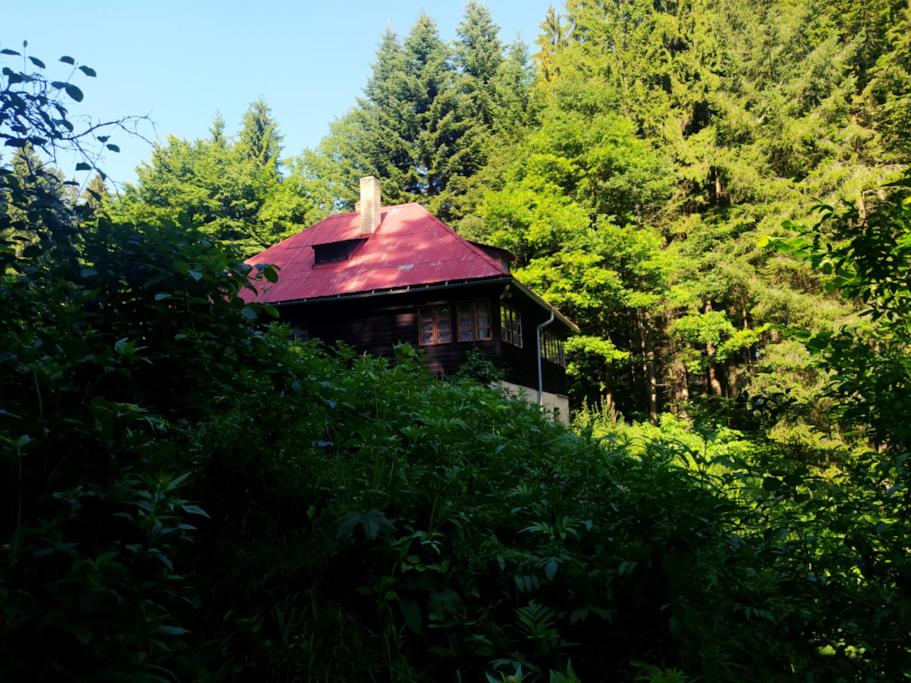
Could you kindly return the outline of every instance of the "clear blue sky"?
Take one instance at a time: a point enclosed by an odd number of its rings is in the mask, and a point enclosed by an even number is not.
[[[23,39],[29,40],[28,53],[46,61],[51,78],[65,77],[69,69],[55,60],[64,53],[97,70],[97,79],[77,78],[74,82],[85,90],[85,100],[71,112],[107,119],[133,114],[149,116],[157,127],[146,131],[149,137],[164,140],[168,134],[191,139],[204,136],[217,110],[221,112],[229,132],[236,132],[247,103],[262,96],[270,106],[284,136],[285,155],[293,155],[317,143],[327,131],[329,123],[346,112],[362,92],[382,33],[388,24],[400,35],[406,34],[422,10],[435,19],[444,39],[452,39],[465,7],[462,1],[430,2],[417,0],[244,2],[197,0],[31,0],[3,2],[0,47],[19,49]],[[518,35],[531,47],[551,0],[486,0],[486,4],[501,29],[501,39],[510,43]],[[131,181],[135,165],[151,156],[149,145],[118,133],[121,154],[109,154],[101,165],[115,181]]]

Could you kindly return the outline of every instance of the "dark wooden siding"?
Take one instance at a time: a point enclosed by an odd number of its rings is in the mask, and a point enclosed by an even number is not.
[[[495,335],[499,343],[499,360],[507,372],[507,381],[537,389],[536,326],[546,321],[550,314],[518,290],[507,290],[502,301],[519,313],[522,318],[523,347],[520,348],[508,342],[500,341],[500,318],[498,304],[496,317],[497,323]],[[567,394],[566,372],[564,368],[546,359],[542,359],[543,390],[559,394]],[[559,322],[555,321],[545,329],[564,339],[566,334]]]
[[[424,350],[430,370],[441,375],[453,374],[465,360],[469,351],[474,348],[482,350],[504,371],[508,381],[533,388],[537,388],[537,371],[535,351],[535,326],[548,318],[547,313],[525,295],[503,283],[445,289],[421,290],[363,297],[340,298],[324,301],[285,305],[280,307],[282,319],[298,328],[310,338],[318,338],[329,344],[341,341],[357,349],[374,355],[392,357],[394,345],[405,342]],[[458,303],[489,301],[492,327],[490,341],[457,342],[456,314]],[[419,346],[418,310],[424,306],[447,305],[451,307],[453,343]],[[502,298],[522,315],[524,348],[519,348],[500,340],[500,302]],[[544,390],[555,393],[566,394],[565,369],[549,361],[543,359]],[[561,337],[566,335],[555,324],[547,329]]]

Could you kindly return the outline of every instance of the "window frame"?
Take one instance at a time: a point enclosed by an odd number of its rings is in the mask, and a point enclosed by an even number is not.
[[[500,307],[500,336],[502,341],[518,348],[524,348],[524,339],[521,313],[505,303],[501,302]]]
[[[491,317],[491,310],[490,301],[486,300],[479,301],[463,302],[456,304],[456,338],[459,343],[467,343],[479,341],[490,341],[493,337],[493,327]],[[463,312],[470,308],[471,322],[471,337],[463,339]],[[486,316],[486,335],[481,335],[481,328],[479,312],[483,312]]]
[[[448,304],[435,304],[420,306],[418,308],[418,346],[432,346],[453,343],[453,328],[452,319],[453,305]],[[448,339],[441,340],[441,329],[440,320],[446,320],[448,327]],[[425,341],[424,328],[425,330],[425,322],[429,322],[431,326],[431,341]],[[446,316],[440,314],[443,310],[447,311]],[[429,320],[427,316],[428,312],[430,313]]]
[[[563,339],[542,329],[541,352],[542,359],[564,368],[566,367],[565,347]]]

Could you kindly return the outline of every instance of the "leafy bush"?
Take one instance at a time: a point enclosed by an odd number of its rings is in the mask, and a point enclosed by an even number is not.
[[[435,382],[413,350],[401,346],[394,362],[292,341],[286,327],[266,323],[275,310],[246,303],[241,295],[251,277],[277,278],[272,268],[253,273],[230,252],[192,230],[87,219],[56,187],[46,168],[0,173],[0,477],[0,680],[550,680],[896,680],[908,673],[911,612],[907,539],[911,536],[904,424],[888,435],[888,447],[823,471],[777,444],[747,440],[733,429],[698,429],[667,416],[658,428],[596,421],[573,434],[545,419],[536,408],[469,381]],[[889,402],[842,376],[841,383],[884,419]],[[895,353],[905,349],[890,317]]]

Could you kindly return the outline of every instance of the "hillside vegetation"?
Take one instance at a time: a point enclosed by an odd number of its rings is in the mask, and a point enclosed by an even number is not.
[[[114,196],[99,173],[80,192],[44,158],[55,150],[78,148],[81,172],[93,169],[91,144],[117,149],[111,138],[79,128],[67,111],[94,70],[64,56],[71,77],[55,82],[55,66],[5,52],[0,87],[0,137],[8,150],[0,174],[0,680],[274,681],[901,681],[911,676],[911,324],[911,8],[899,2],[569,2],[543,18],[533,57],[522,43],[506,47],[485,7],[470,3],[453,45],[440,40],[433,19],[422,15],[404,39],[387,30],[363,96],[315,150],[285,159],[279,129],[264,101],[253,102],[236,138],[216,119],[207,140],[168,139],[139,170],[137,182]],[[351,202],[358,175],[379,175],[388,201],[421,201],[467,235],[514,251],[518,277],[581,324],[570,350],[575,420],[571,431],[551,423],[533,407],[463,376],[437,380],[422,368],[419,352],[403,344],[392,361],[365,357],[346,347],[296,342],[270,306],[244,303],[241,290],[281,272],[243,265],[244,256]]]

